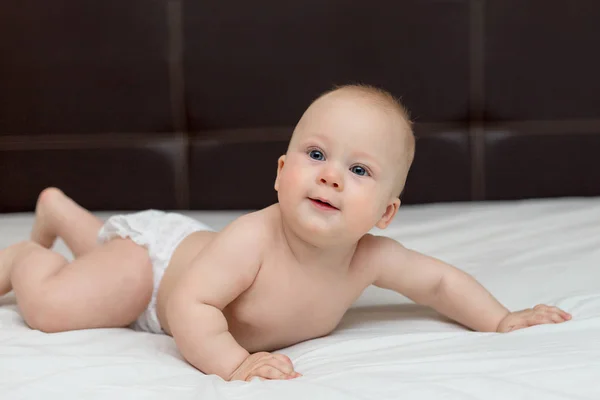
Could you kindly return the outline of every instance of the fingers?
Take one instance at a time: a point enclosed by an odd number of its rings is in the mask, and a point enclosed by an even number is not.
[[[551,311],[559,315],[565,320],[569,320],[572,318],[571,314],[566,312],[562,310],[557,307],[549,307],[550,311]]]
[[[529,326],[533,326],[553,322],[547,317],[546,313],[540,311],[536,311],[529,315],[527,319],[527,325]]]
[[[294,372],[293,363],[289,357],[283,354],[276,353],[272,355],[274,356],[273,357],[289,365],[291,371],[286,373],[293,376],[294,377],[299,377],[303,375],[299,373],[295,371]]]
[[[283,354],[277,353],[273,353],[272,356],[273,357],[285,363],[289,364],[290,367],[293,368],[293,363],[289,357]]]
[[[276,380],[288,380],[297,378],[303,376],[296,372],[292,372],[291,374],[287,374],[276,368],[270,365],[264,365],[252,371],[248,376],[247,381],[250,381],[252,378],[257,377],[261,379]]]
[[[527,319],[529,326],[551,323],[561,323],[571,319],[572,318],[570,314],[556,307],[541,304],[535,306],[532,310],[530,314]]]
[[[302,376],[302,375],[294,371],[292,362],[287,356],[280,354],[273,354],[261,359],[260,361],[252,370],[248,375],[247,380],[249,381],[254,377],[258,377],[262,379],[276,380],[293,379]]]
[[[550,319],[551,319],[553,323],[560,323],[565,322],[565,320],[560,314],[556,313],[551,313],[550,315]]]
[[[552,315],[552,319],[556,322],[557,318],[558,319],[560,320],[557,322],[563,322],[571,319],[572,318],[571,314],[568,313],[562,310],[557,307],[548,307],[546,311]]]
[[[537,304],[533,309],[533,310],[538,311],[545,311],[554,312],[561,315],[563,318],[568,319],[572,316],[568,313],[557,307],[553,306],[548,306],[544,304]]]
[[[288,375],[285,373],[270,365],[262,365],[256,369],[249,375],[248,380],[249,380],[253,377],[257,377],[265,379],[273,380],[282,379],[288,379]]]
[[[535,307],[511,313],[504,318],[499,325],[498,332],[509,332],[537,325],[561,323],[572,319],[572,315],[564,311],[557,307],[538,304]]]
[[[287,360],[280,357],[274,356],[273,358],[268,361],[268,364],[276,368],[281,371],[287,375],[292,375],[294,372],[293,366],[290,360],[286,356]]]

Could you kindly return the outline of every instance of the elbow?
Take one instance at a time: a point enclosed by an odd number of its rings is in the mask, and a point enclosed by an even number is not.
[[[175,337],[179,322],[182,318],[180,311],[182,308],[182,301],[173,294],[167,299],[165,307],[165,326],[163,328],[167,333],[174,337]]]
[[[439,279],[434,284],[431,291],[432,292],[431,296],[436,305],[441,302],[446,302],[450,299],[461,293],[464,293],[468,284],[473,278],[469,275],[459,269],[452,267],[440,274]]]
[[[432,296],[437,297],[435,298],[440,297],[441,293],[443,292],[446,285],[446,283],[447,279],[445,275],[443,275],[439,277],[439,279],[434,284],[432,290]]]
[[[227,331],[227,323],[221,310],[213,305],[202,302],[194,296],[182,291],[178,293],[174,293],[168,301],[166,307],[166,319],[171,335],[175,338],[189,336],[209,336],[223,331]]]
[[[194,298],[189,296],[185,291],[178,290],[174,290],[167,300],[165,307],[165,320],[167,326],[165,330],[174,337],[181,335],[189,324],[191,317],[190,313],[194,303]]]
[[[427,306],[434,307],[443,300],[444,296],[446,292],[447,283],[447,279],[445,275],[441,275],[433,284],[428,292],[428,296],[426,296],[425,305]]]

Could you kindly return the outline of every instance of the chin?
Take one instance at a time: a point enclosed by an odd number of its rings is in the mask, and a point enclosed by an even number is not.
[[[334,237],[336,232],[329,226],[322,226],[326,224],[319,223],[319,221],[315,222],[305,221],[302,222],[304,230],[307,234],[314,235],[320,237]]]
[[[316,219],[305,219],[300,221],[299,222],[299,229],[302,233],[301,235],[304,240],[309,243],[320,246],[327,245],[331,245],[346,241],[347,239],[347,233],[345,229],[342,229],[338,226],[334,226],[328,222]]]
[[[306,242],[314,245],[318,247],[332,243],[343,241],[347,235],[347,229],[343,228],[342,223],[338,218],[327,219],[317,214],[306,204],[301,204],[296,207],[287,207],[284,205],[281,209],[285,219],[290,222],[288,226],[293,230],[296,235]]]

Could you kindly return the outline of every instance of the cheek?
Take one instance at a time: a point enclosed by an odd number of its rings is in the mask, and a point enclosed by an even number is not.
[[[350,203],[351,207],[357,215],[361,215],[360,220],[372,220],[374,219],[379,220],[379,210],[378,210],[380,194],[375,186],[376,185],[358,184],[354,181],[350,188],[347,198]]]
[[[300,175],[297,170],[298,169],[288,169],[284,175],[284,179],[283,181],[285,184],[287,190],[291,189],[296,187],[300,180]]]
[[[280,190],[284,195],[287,194],[295,193],[303,189],[303,181],[305,177],[302,172],[302,168],[294,165],[289,165],[282,170],[280,177]]]

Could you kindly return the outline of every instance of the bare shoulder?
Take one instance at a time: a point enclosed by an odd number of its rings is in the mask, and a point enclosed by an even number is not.
[[[213,237],[206,245],[191,261],[189,273],[194,274],[201,274],[230,273],[238,275],[242,278],[253,280],[261,264],[264,251],[268,246],[271,230],[268,223],[268,219],[263,209],[240,216],[228,224]]]
[[[375,260],[379,259],[382,257],[387,257],[387,252],[401,253],[408,250],[399,242],[389,237],[366,234],[360,239],[357,250],[365,253],[365,256]]]
[[[262,210],[241,216],[230,223],[219,232],[213,238],[192,260],[185,272],[179,277],[176,289],[184,297],[192,295],[196,298],[201,295],[204,300],[210,299],[211,304],[217,304],[222,307],[251,285],[261,267],[264,251],[268,247],[269,228]]]
[[[243,253],[244,250],[254,253],[262,249],[272,235],[268,213],[265,209],[258,211],[249,213],[239,217],[223,228],[217,235],[215,239],[218,243],[234,246],[231,250],[237,253]]]
[[[389,237],[366,234],[359,241],[356,253],[356,262],[360,268],[368,268],[373,274],[375,280],[384,271],[390,263],[398,264],[404,258],[408,255],[409,250],[397,241]]]

